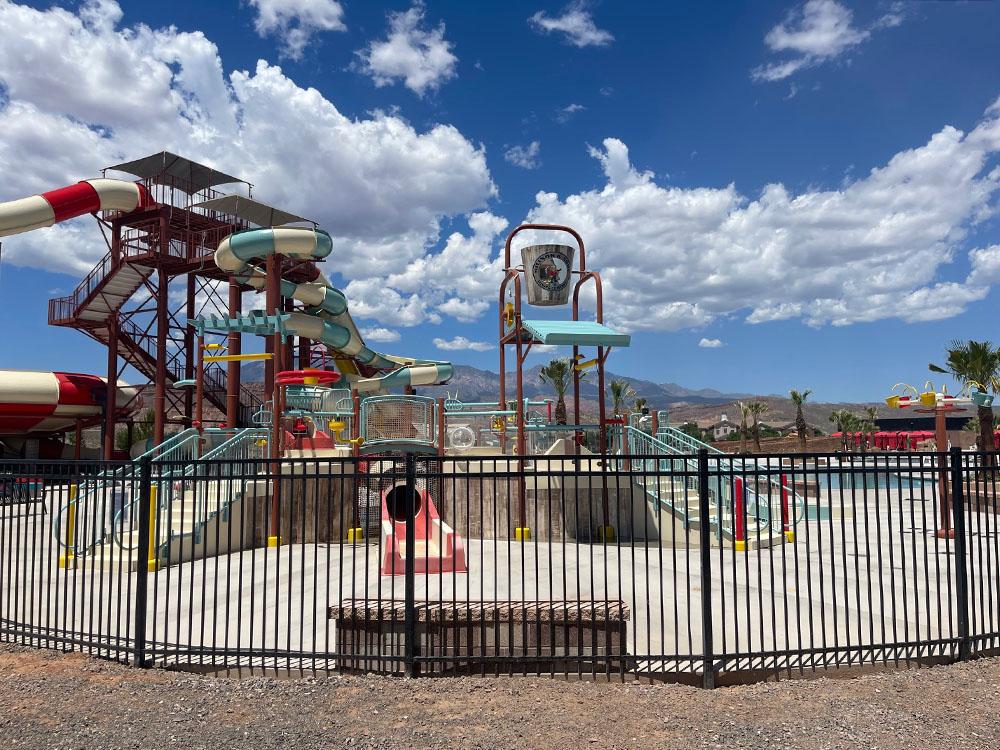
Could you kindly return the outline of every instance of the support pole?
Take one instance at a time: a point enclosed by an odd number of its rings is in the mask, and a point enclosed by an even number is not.
[[[112,313],[107,322],[108,328],[107,376],[105,396],[105,411],[103,456],[104,460],[111,460],[114,451],[115,441],[117,382],[118,336],[119,330],[117,313]]]
[[[280,386],[276,382],[276,372],[283,361],[282,335],[276,328],[274,334],[268,337],[273,358],[265,360],[265,377],[270,379],[269,388],[265,384],[266,392],[271,394],[272,408],[272,433],[270,443],[272,488],[270,521],[267,547],[277,547],[281,544],[280,531],[281,457],[282,418]],[[274,254],[267,256],[266,270],[265,315],[279,316],[282,312],[280,293],[280,257]]]
[[[781,474],[780,478],[781,484],[781,516],[783,533],[787,542],[795,542],[795,532],[790,521],[789,502],[789,493],[788,478],[786,474]]]
[[[951,507],[949,481],[948,473],[945,469],[946,462],[944,457],[948,450],[948,442],[946,424],[946,415],[948,410],[939,405],[934,411],[935,419],[935,437],[936,447],[940,462],[939,471],[939,509],[940,523],[936,533],[937,538],[955,538],[955,532],[951,525]]]
[[[240,425],[240,406],[239,397],[241,386],[241,375],[240,362],[236,361],[227,362],[226,419],[226,428],[234,428]],[[229,282],[228,313],[230,318],[240,317],[242,308],[242,296],[239,284],[231,277]],[[228,335],[227,350],[228,354],[237,355],[241,353],[241,339],[239,331],[230,331]]]
[[[205,368],[204,357],[205,347],[204,330],[199,327],[197,338],[197,368],[194,421],[192,424],[196,426],[199,432],[197,456],[200,458],[203,453],[204,443],[204,425],[203,421],[204,387]]]
[[[67,509],[64,544],[64,551],[59,558],[58,564],[61,569],[70,569],[75,568],[75,551],[78,484],[71,484],[69,487],[69,501]]]
[[[168,313],[169,278],[161,267],[157,272],[158,282],[156,301],[156,364],[154,390],[154,444],[159,445],[163,443],[166,412],[167,338],[169,326]],[[165,227],[161,227],[161,232],[166,232]],[[162,219],[160,224],[166,224]]]
[[[195,333],[193,327],[185,324],[184,333],[185,361],[184,366],[184,378],[190,380],[194,378],[195,361],[198,355],[195,349]],[[195,317],[196,275],[188,274],[186,280],[186,317],[188,321]],[[192,420],[194,411],[193,396],[190,389],[185,389],[184,398],[184,413],[188,423]]]
[[[745,503],[745,495],[744,480],[738,476],[733,482],[734,492],[733,506],[734,544],[734,550],[738,552],[743,552],[747,551],[746,530]]]
[[[74,441],[74,452],[73,458],[78,461],[81,457],[82,427],[81,421],[78,418],[75,422]]]

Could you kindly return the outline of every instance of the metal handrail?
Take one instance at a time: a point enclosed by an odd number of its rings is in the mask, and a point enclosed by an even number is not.
[[[53,532],[58,545],[77,556],[86,555],[105,539],[113,528],[120,511],[112,517],[111,530],[104,524],[104,520],[98,517],[105,508],[105,504],[97,502],[96,496],[100,490],[107,490],[109,483],[113,491],[119,485],[124,493],[125,485],[130,485],[130,495],[136,494],[135,486],[139,481],[139,474],[142,461],[148,459],[153,461],[168,460],[187,444],[192,436],[198,433],[197,429],[189,428],[170,437],[162,443],[148,450],[135,459],[130,465],[124,465],[109,472],[103,472],[82,484],[78,491],[77,497],[62,505],[53,517]],[[78,528],[87,528],[87,523],[80,523],[85,519],[89,520],[93,538],[86,545],[67,544],[61,532],[62,516],[69,511],[70,506],[75,506],[77,510]],[[79,508],[89,509],[80,514]],[[130,499],[129,506],[134,501]]]
[[[207,431],[209,435],[227,435],[226,439],[197,458],[178,465],[162,465],[153,483],[158,487],[154,546],[160,546],[164,528],[163,519],[172,517],[172,508],[177,496],[183,498],[185,490],[184,483],[193,479],[208,481],[210,475],[204,472],[219,471],[217,482],[234,481],[223,473],[231,467],[225,464],[215,464],[214,461],[264,457],[264,453],[256,444],[260,439],[268,437],[269,430],[260,428],[241,428],[232,433],[228,430]],[[223,503],[212,513],[208,512],[208,494],[195,491],[193,512],[195,532],[223,509]],[[125,507],[116,516],[111,537],[119,548],[126,551],[133,551],[136,546],[125,542],[123,536]],[[246,465],[240,464],[242,475],[259,468],[255,463]],[[254,456],[243,455],[248,447],[253,449]],[[225,505],[230,504],[236,495],[230,492],[230,500]],[[144,499],[136,497],[130,506]],[[175,483],[182,483],[178,494]],[[173,457],[171,462],[184,460]],[[173,533],[167,529],[167,539]],[[132,519],[138,514],[130,513]]]
[[[716,458],[718,470],[714,472],[716,533],[718,538],[734,533],[734,479],[741,478],[748,469],[748,462],[752,463],[752,472],[760,468],[754,459],[740,460],[740,467],[723,452],[673,428],[662,428],[655,437],[632,426],[620,426],[630,455],[676,455],[684,464],[689,489],[696,490],[695,477],[690,472],[697,472],[697,461],[693,453],[685,453],[672,444],[670,439],[687,447],[707,448]],[[773,505],[770,492],[763,494],[743,482],[748,498],[747,506],[744,511],[755,528],[746,528],[749,534],[758,534],[766,531],[780,533],[782,529],[781,516],[770,511]],[[793,508],[791,521],[799,522],[806,516],[805,500],[791,487],[785,486],[770,476],[761,477],[759,473],[752,473],[754,481],[764,481],[775,490],[779,500],[785,491]],[[663,499],[657,486],[656,499],[678,512],[672,503]],[[691,522],[686,505],[680,514],[687,525]]]

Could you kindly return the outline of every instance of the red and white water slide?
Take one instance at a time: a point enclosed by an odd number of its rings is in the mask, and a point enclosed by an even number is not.
[[[151,205],[153,201],[145,187],[135,182],[103,178],[95,178],[26,198],[0,203],[0,238],[50,226],[56,223],[80,216],[105,210],[133,211]]]
[[[74,373],[0,370],[0,435],[20,435],[61,432],[73,428],[78,420],[89,423],[100,419],[106,394],[106,380],[98,376]],[[103,210],[133,211],[154,204],[145,186],[129,181],[99,178],[81,182],[37,195],[0,204],[0,238],[50,226],[58,222]],[[119,382],[116,409],[138,409],[142,400],[135,398],[137,389]]]

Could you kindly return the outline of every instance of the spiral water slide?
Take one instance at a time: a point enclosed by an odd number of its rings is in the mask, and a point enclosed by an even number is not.
[[[321,342],[330,350],[338,368],[346,377],[351,387],[362,393],[384,392],[408,386],[444,385],[453,376],[453,366],[447,362],[398,357],[376,352],[366,346],[348,310],[348,304],[344,293],[333,287],[321,271],[315,281],[296,283],[283,279],[281,283],[281,294],[308,305],[307,311],[287,313],[282,325],[286,333]],[[298,259],[319,260],[329,255],[332,250],[332,239],[326,231],[311,228],[277,227],[247,230],[235,233],[222,241],[215,254],[216,265],[222,270],[235,275],[240,281],[260,290],[264,288],[266,281],[264,271],[251,262],[276,254]]]

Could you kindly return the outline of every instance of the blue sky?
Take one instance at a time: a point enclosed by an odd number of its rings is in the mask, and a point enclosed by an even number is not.
[[[855,3],[830,1],[710,4],[617,2],[391,3],[313,0],[203,3],[105,2],[0,4],[0,200],[12,199],[88,177],[110,163],[169,147],[248,178],[262,198],[316,219],[340,240],[325,268],[347,292],[357,319],[387,352],[441,358],[495,370],[493,301],[499,280],[496,256],[507,230],[527,217],[564,221],[583,230],[590,258],[607,279],[607,316],[634,335],[632,348],[612,354],[613,371],[691,386],[769,393],[810,387],[821,400],[871,400],[899,380],[918,381],[952,338],[1000,338],[995,329],[996,282],[1000,281],[1000,125],[999,3]],[[2,367],[103,371],[104,352],[80,333],[46,326],[46,299],[70,290],[102,253],[92,219],[5,240],[0,274]]]

